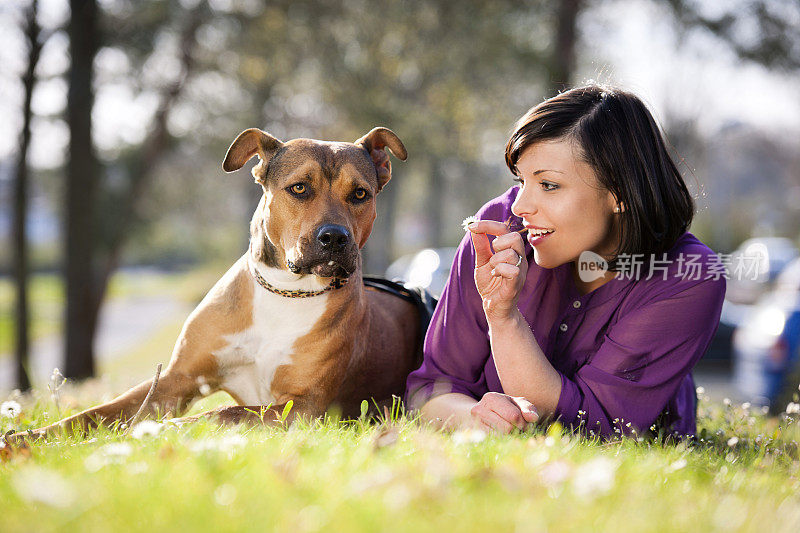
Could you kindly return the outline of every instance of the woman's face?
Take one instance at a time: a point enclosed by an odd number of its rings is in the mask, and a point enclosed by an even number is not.
[[[523,219],[528,232],[526,237],[533,247],[535,263],[545,268],[552,268],[577,260],[582,252],[591,250],[610,260],[618,242],[618,230],[614,210],[617,204],[611,192],[601,187],[592,168],[579,158],[579,148],[572,142],[567,140],[542,141],[526,148],[517,162],[521,190],[512,207],[512,212]],[[537,235],[536,229],[553,230],[545,236]]]

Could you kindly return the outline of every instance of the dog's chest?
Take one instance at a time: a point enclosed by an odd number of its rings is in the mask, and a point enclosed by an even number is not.
[[[270,389],[276,369],[281,365],[290,364],[294,345],[298,339],[308,334],[324,313],[329,295],[325,294],[309,298],[288,298],[267,291],[254,283],[253,312],[253,323],[248,329],[226,336],[227,345],[214,353],[222,380],[221,388],[232,394],[246,405],[265,405],[275,400]]]

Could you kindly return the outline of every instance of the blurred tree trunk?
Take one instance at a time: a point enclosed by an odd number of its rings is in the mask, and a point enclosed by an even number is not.
[[[574,73],[576,64],[577,20],[580,12],[584,6],[584,0],[560,0],[557,11],[557,23],[551,70],[551,86],[554,93],[569,87],[574,81]]]
[[[26,234],[26,221],[28,201],[28,171],[27,156],[30,144],[32,111],[31,104],[34,87],[36,82],[35,71],[39,59],[42,46],[40,39],[40,28],[37,21],[38,0],[32,0],[26,16],[26,36],[29,48],[27,69],[23,77],[24,92],[23,121],[17,167],[14,185],[14,209],[12,239],[14,250],[14,280],[16,296],[15,321],[15,333],[16,387],[23,391],[31,388],[27,369],[29,356],[29,315],[27,285],[29,271]]]
[[[196,33],[203,19],[200,14],[208,11],[204,2],[193,11],[181,36],[181,66],[177,79],[162,90],[159,105],[147,136],[129,168],[129,184],[123,195],[106,198],[99,186],[99,165],[91,139],[91,114],[94,97],[92,86],[92,63],[100,44],[96,1],[73,0],[70,30],[72,53],[68,107],[68,119],[71,133],[67,191],[67,267],[66,376],[72,378],[93,377],[95,370],[94,342],[100,312],[110,278],[119,265],[121,254],[132,227],[136,224],[141,202],[159,161],[170,146],[168,116],[181,94],[194,65],[193,53],[196,43]],[[113,202],[113,216],[105,217],[100,215],[101,200]],[[105,226],[101,229],[96,227],[99,222]]]
[[[93,376],[95,370],[93,342],[97,324],[97,294],[95,282],[95,230],[93,226],[99,176],[99,165],[92,140],[92,112],[94,100],[93,75],[93,62],[99,47],[98,9],[96,0],[70,0],[71,16],[68,30],[70,42],[71,61],[68,84],[67,120],[70,134],[66,192],[66,249],[65,270],[66,292],[65,349],[65,377],[82,378]]]
[[[189,15],[180,37],[180,67],[177,78],[162,90],[158,107],[147,135],[130,166],[130,175],[129,186],[124,195],[115,202],[115,208],[109,235],[97,280],[98,300],[96,314],[98,314],[110,278],[119,265],[123,249],[131,230],[139,220],[140,205],[161,159],[170,148],[171,142],[168,127],[168,118],[170,112],[178,100],[195,66],[194,52],[197,44],[196,37],[197,31],[204,19],[203,14],[207,12],[205,3],[201,3]]]

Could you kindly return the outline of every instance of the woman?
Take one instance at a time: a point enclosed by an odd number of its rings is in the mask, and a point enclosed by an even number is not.
[[[553,419],[591,435],[638,434],[659,428],[682,435],[695,434],[696,394],[690,371],[707,348],[717,328],[725,289],[725,272],[717,256],[688,231],[695,204],[666,148],[659,128],[642,101],[627,92],[592,85],[573,89],[539,104],[520,119],[506,147],[506,162],[519,185],[484,205],[459,248],[448,281],[426,336],[423,365],[408,377],[407,404],[420,410],[422,418],[447,428],[478,425],[504,434],[540,419]]]

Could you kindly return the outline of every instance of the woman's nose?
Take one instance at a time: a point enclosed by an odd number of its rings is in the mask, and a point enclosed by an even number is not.
[[[535,203],[522,190],[512,204],[511,209],[512,213],[516,216],[522,218],[527,215],[535,213],[536,211]]]

